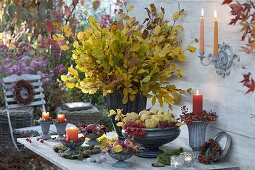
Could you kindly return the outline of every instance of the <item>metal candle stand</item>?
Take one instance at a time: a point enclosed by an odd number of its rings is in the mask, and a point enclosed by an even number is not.
[[[199,53],[200,55],[198,56],[200,59],[202,65],[207,66],[211,64],[211,63],[214,64],[214,65],[216,69],[216,73],[224,78],[226,77],[224,76],[229,76],[230,74],[230,69],[232,66],[235,60],[235,58],[238,62],[240,61],[240,57],[233,53],[233,51],[232,47],[224,42],[221,44],[219,44],[219,52],[218,56],[212,56],[214,55],[210,53],[208,56],[205,56],[205,53]],[[208,62],[206,63],[204,62],[204,58],[207,58]]]

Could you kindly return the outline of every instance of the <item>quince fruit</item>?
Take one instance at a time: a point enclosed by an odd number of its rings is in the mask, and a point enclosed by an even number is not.
[[[152,119],[148,119],[146,120],[145,121],[145,127],[148,128],[156,128],[158,123],[157,122],[156,120]]]
[[[151,116],[152,115],[148,114],[144,113],[146,114],[142,114],[140,118],[140,121],[144,122],[146,120],[151,118]]]
[[[162,121],[166,121],[171,122],[172,118],[170,114],[166,114],[162,116]]]
[[[158,111],[157,115],[162,116],[164,115],[164,111]]]
[[[145,114],[151,115],[152,113],[150,111],[144,110],[140,112],[139,115],[140,117]]]
[[[158,125],[160,120],[161,122],[161,117],[157,115],[152,115],[151,118],[152,119],[158,122],[157,123]]]
[[[137,113],[133,112],[129,113],[127,113],[126,116],[127,117],[131,118],[133,121],[134,119],[134,121],[139,119],[139,115]]]
[[[150,110],[151,113],[156,115],[159,111],[158,109],[157,109]]]
[[[123,123],[125,123],[125,124],[130,122],[134,122],[134,120],[130,117],[126,117],[123,119]]]

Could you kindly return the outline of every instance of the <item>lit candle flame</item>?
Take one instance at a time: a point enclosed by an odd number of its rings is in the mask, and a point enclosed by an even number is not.
[[[199,95],[199,91],[197,89],[196,94]]]
[[[202,7],[201,12],[201,17],[205,16],[204,15],[204,9]]]
[[[214,12],[214,18],[217,19],[217,13],[215,9]]]

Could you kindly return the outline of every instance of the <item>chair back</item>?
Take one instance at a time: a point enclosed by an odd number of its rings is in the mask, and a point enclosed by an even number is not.
[[[23,74],[19,76],[15,74],[8,77],[3,78],[3,90],[6,108],[7,110],[10,109],[15,109],[24,107],[41,106],[42,106],[44,111],[45,111],[45,105],[46,103],[44,97],[45,99],[45,95],[43,94],[44,90],[42,86],[43,84],[41,80],[41,76],[39,75],[27,74]],[[14,87],[17,81],[20,81],[18,80],[23,80],[27,81],[33,86],[34,94],[35,95],[33,100],[30,104],[26,105],[21,104],[16,101],[14,91]]]

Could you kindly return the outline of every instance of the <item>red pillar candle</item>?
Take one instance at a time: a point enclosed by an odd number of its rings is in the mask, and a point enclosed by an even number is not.
[[[199,94],[198,90],[196,94],[193,94],[193,114],[201,114],[203,111],[203,95],[201,94]]]
[[[78,139],[78,128],[76,127],[68,127],[70,128],[66,128],[66,138],[70,141],[77,141]]]
[[[58,122],[61,123],[65,122],[65,115],[63,114],[58,114],[57,119]]]
[[[42,118],[44,121],[48,121],[49,119],[49,112],[42,112]]]

